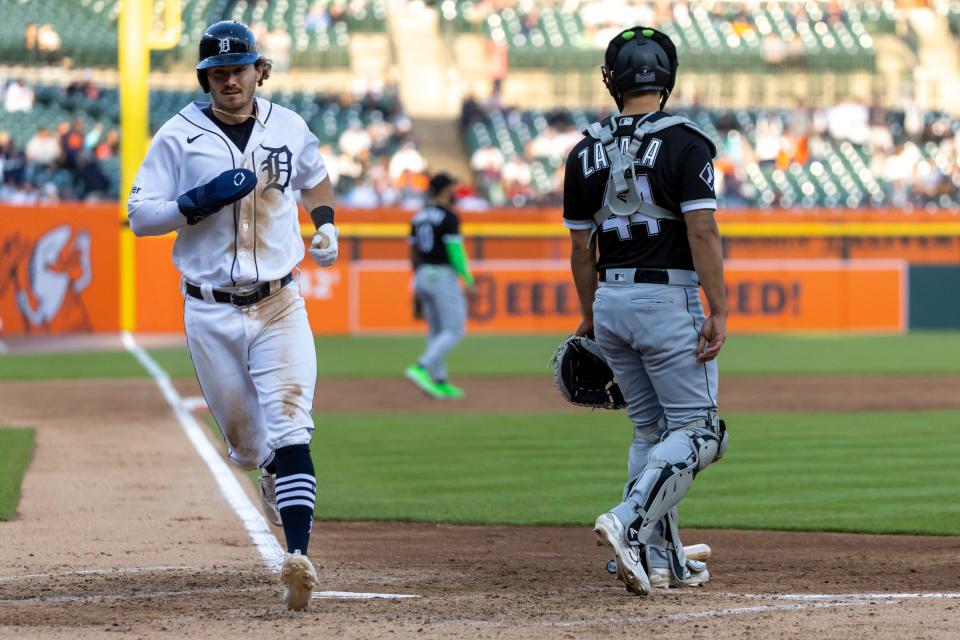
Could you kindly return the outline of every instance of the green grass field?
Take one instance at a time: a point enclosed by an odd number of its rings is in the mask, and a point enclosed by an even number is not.
[[[408,520],[471,523],[586,525],[618,502],[626,474],[626,450],[632,433],[623,413],[599,412],[588,415],[481,415],[477,414],[329,415],[318,418],[313,450],[318,472],[318,516],[344,520]],[[702,473],[682,505],[683,526],[708,527],[960,535],[960,468],[953,462],[960,458],[960,414],[952,412],[862,414],[748,414],[728,416],[732,439],[726,458]]]
[[[624,413],[597,412],[590,414],[532,415],[424,414],[320,415],[313,448],[319,475],[318,515],[324,518],[532,524],[586,524],[619,500],[630,430]],[[960,411],[869,414],[748,414],[727,416],[733,434],[728,459],[705,471],[682,506],[684,526],[905,533],[960,534]],[[901,336],[733,336],[720,359],[722,374],[868,374],[960,373],[960,332],[919,332]],[[450,359],[452,376],[551,375],[547,364],[560,336],[470,336]],[[416,357],[422,345],[421,337],[371,337],[350,339],[322,338],[316,341],[321,377],[394,377]],[[147,376],[138,363],[125,352],[0,356],[0,379]],[[0,438],[0,511],[2,518],[8,495],[17,496],[19,482],[7,455],[26,461],[33,436],[17,449]],[[175,348],[150,352],[172,377],[195,375],[185,349]]]
[[[800,335],[796,336],[732,335],[720,358],[721,371],[725,374],[936,373],[960,373],[960,332],[937,332],[932,331],[886,336]],[[453,354],[449,363],[453,375],[506,376],[549,375],[548,362],[562,335],[527,335],[505,336],[471,335]],[[398,375],[422,351],[423,339],[417,336],[350,338],[317,338],[316,343],[318,358],[318,375],[322,377],[374,377]],[[146,377],[144,369],[125,351],[0,356],[0,379],[29,379],[107,377]],[[151,349],[154,359],[173,377],[192,377],[194,373],[186,348]]]
[[[13,428],[0,428],[0,521],[10,520],[15,513],[20,496],[20,491],[23,478],[32,453],[35,434],[33,429]]]

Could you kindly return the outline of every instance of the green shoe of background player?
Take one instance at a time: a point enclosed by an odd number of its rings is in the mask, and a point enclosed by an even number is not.
[[[414,384],[430,397],[440,399],[446,397],[435,382],[431,378],[427,370],[418,364],[414,364],[406,368],[404,373],[406,378]]]
[[[453,385],[448,382],[443,382],[435,384],[445,399],[460,399],[464,397],[464,391],[460,388]]]

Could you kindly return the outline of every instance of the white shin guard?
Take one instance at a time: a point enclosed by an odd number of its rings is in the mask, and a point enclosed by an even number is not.
[[[625,502],[633,506],[636,517],[626,525],[627,539],[632,544],[645,544],[653,532],[657,522],[665,518],[680,501],[689,489],[697,473],[722,456],[726,448],[727,438],[724,424],[709,425],[704,422],[671,431],[651,452],[647,465],[633,483]],[[670,538],[669,527],[665,527],[664,537]]]

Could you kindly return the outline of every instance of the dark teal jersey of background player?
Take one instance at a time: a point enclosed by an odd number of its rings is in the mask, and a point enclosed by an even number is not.
[[[417,213],[411,221],[410,241],[414,249],[414,266],[421,264],[450,265],[448,253],[444,242],[460,239],[460,225],[458,217],[450,210],[436,204],[431,203]]]
[[[645,200],[681,215],[697,210],[716,210],[711,148],[702,136],[684,126],[674,126],[647,136],[638,152],[635,167],[638,189]],[[686,224],[680,220],[654,219],[639,215],[629,217],[614,216],[605,221],[598,230],[599,258],[597,268],[649,268],[694,270],[692,255],[686,235]],[[592,230],[595,226],[593,215],[603,206],[609,170],[609,162],[606,151],[599,140],[587,135],[572,150],[566,163],[563,218],[566,228]],[[621,142],[621,148],[628,142],[642,116],[618,116],[616,136]],[[657,111],[645,119],[653,122],[669,114]]]

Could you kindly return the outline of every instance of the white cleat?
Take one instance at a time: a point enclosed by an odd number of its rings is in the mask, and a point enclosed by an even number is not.
[[[682,579],[672,576],[670,570],[666,568],[651,568],[649,575],[650,584],[652,588],[660,588],[664,589],[671,588],[696,587],[706,583],[710,578],[710,574],[705,562],[689,561],[686,563],[690,574],[689,578]]]
[[[594,529],[598,546],[610,546],[614,552],[617,566],[616,577],[623,582],[627,590],[638,595],[648,595],[651,589],[651,584],[641,560],[642,552],[642,547],[630,545],[626,540],[623,527],[617,518],[611,514],[607,513],[598,517]]]
[[[275,482],[275,476],[269,473],[264,469],[260,469],[259,490],[263,514],[269,522],[277,526],[282,526],[282,521],[278,507]]]
[[[318,576],[315,568],[307,557],[297,551],[287,555],[281,569],[281,579],[284,586],[283,601],[288,610],[301,611],[308,609],[312,598],[312,593],[318,582]]]

